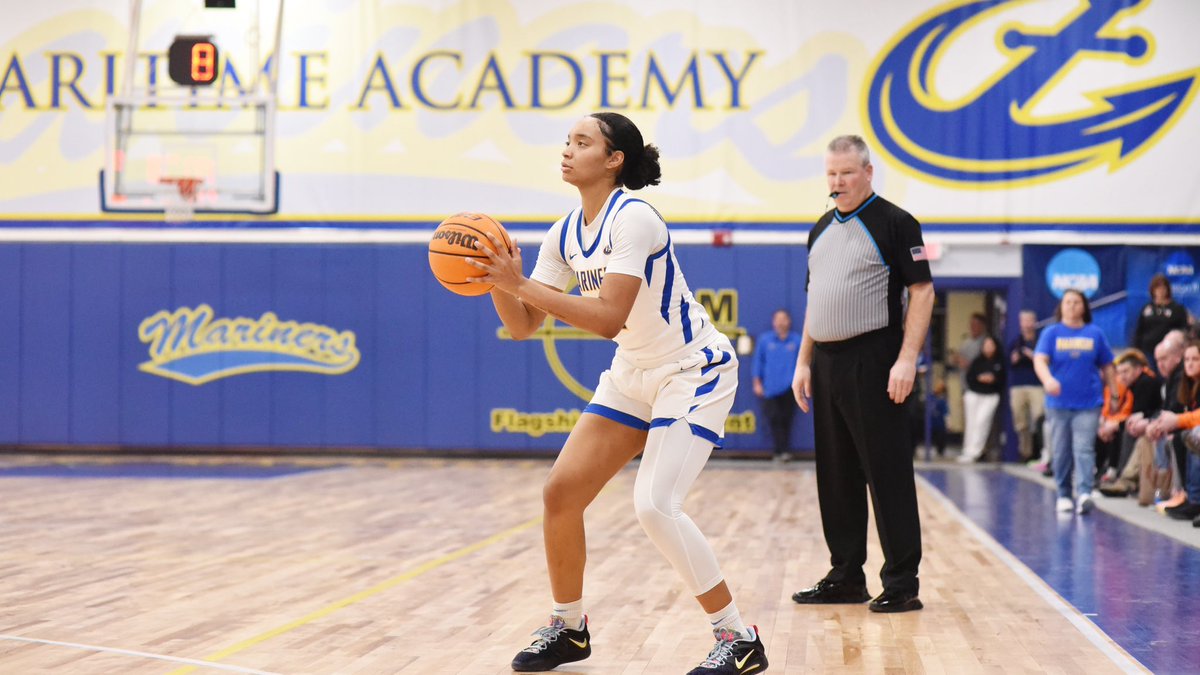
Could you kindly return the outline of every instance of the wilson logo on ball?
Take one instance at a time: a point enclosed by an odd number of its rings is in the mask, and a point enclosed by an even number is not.
[[[433,240],[444,240],[448,246],[457,246],[473,250],[476,250],[479,237],[475,235],[458,231],[440,229],[435,231]]]
[[[487,215],[465,212],[451,216],[438,225],[431,238],[429,246],[429,263],[435,277],[444,287],[459,295],[472,296],[485,294],[492,289],[493,284],[473,280],[486,275],[484,271],[472,266],[468,261],[472,259],[482,262],[489,262],[487,251],[494,249],[487,235],[492,234],[511,253],[513,249],[511,238],[500,223]]]

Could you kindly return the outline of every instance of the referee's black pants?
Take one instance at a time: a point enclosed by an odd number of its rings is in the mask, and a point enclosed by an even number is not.
[[[860,584],[865,582],[863,567],[867,559],[868,487],[877,522],[878,533],[885,559],[881,574],[884,589],[899,593],[918,592],[918,568],[922,551],[908,419],[903,405],[891,402],[887,392],[889,373],[898,355],[903,335],[896,330],[882,329],[839,342],[815,344],[811,369],[818,495],[824,534],[831,556],[832,570],[826,578],[831,581]]]

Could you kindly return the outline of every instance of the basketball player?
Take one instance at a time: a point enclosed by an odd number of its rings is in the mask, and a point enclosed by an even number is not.
[[[487,274],[474,280],[496,284],[490,294],[501,321],[516,340],[531,336],[549,315],[618,343],[611,367],[602,374],[594,396],[570,434],[544,485],[544,540],[554,605],[548,625],[535,631],[536,640],[512,660],[515,671],[544,671],[589,657],[591,644],[582,598],[586,551],[583,513],[604,485],[630,460],[643,453],[635,484],[635,511],[646,533],[673,566],[708,614],[717,642],[705,660],[691,674],[715,675],[765,672],[768,662],[756,628],[743,622],[709,543],[681,506],[713,449],[722,443],[725,420],[735,397],[738,361],[729,340],[714,328],[706,310],[693,298],[674,253],[666,223],[654,208],[627,192],[660,183],[657,147],[645,143],[637,126],[620,114],[605,112],[584,117],[572,126],[562,153],[561,178],[578,189],[582,205],[554,224],[544,238],[532,275],[524,277],[520,248],[510,255],[496,239],[486,261],[471,262]],[[579,283],[581,296],[563,293],[572,277]]]

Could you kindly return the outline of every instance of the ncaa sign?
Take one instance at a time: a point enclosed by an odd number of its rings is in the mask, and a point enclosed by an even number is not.
[[[1061,298],[1067,290],[1077,290],[1083,293],[1085,297],[1091,298],[1100,286],[1100,266],[1096,259],[1088,252],[1077,248],[1068,248],[1061,251],[1052,258],[1046,269],[1046,279],[1047,287],[1056,298]]]
[[[1169,280],[1173,296],[1178,300],[1182,302],[1184,298],[1194,297],[1200,294],[1200,279],[1197,278],[1194,260],[1190,254],[1184,250],[1172,252],[1163,263],[1162,272]]]

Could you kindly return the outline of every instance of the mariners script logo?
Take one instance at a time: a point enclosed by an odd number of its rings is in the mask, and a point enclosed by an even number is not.
[[[1195,93],[1200,68],[1157,78],[1085,92],[1091,107],[1062,114],[1035,115],[1032,110],[1078,65],[1104,59],[1134,67],[1148,63],[1154,54],[1152,36],[1130,20],[1152,0],[1079,0],[1079,5],[1055,25],[1034,27],[1016,22],[1005,23],[994,38],[1007,61],[967,95],[952,102],[939,96],[933,85],[938,66],[953,67],[942,60],[946,52],[974,25],[997,16],[993,13],[1026,4],[1028,0],[960,0],[918,20],[902,33],[890,50],[885,50],[875,70],[867,97],[868,117],[881,149],[903,164],[935,181],[1006,184],[1064,177],[1104,163],[1113,171],[1132,160],[1172,126]]]
[[[140,339],[149,344],[149,360],[138,367],[145,372],[194,385],[200,385],[220,378],[252,372],[275,371],[299,371],[329,374],[341,374],[352,370],[360,360],[355,334],[350,331],[338,331],[319,324],[279,320],[273,312],[266,312],[257,319],[243,317],[214,319],[213,309],[204,303],[194,308],[183,307],[171,312],[163,310],[143,320],[138,329]]]

